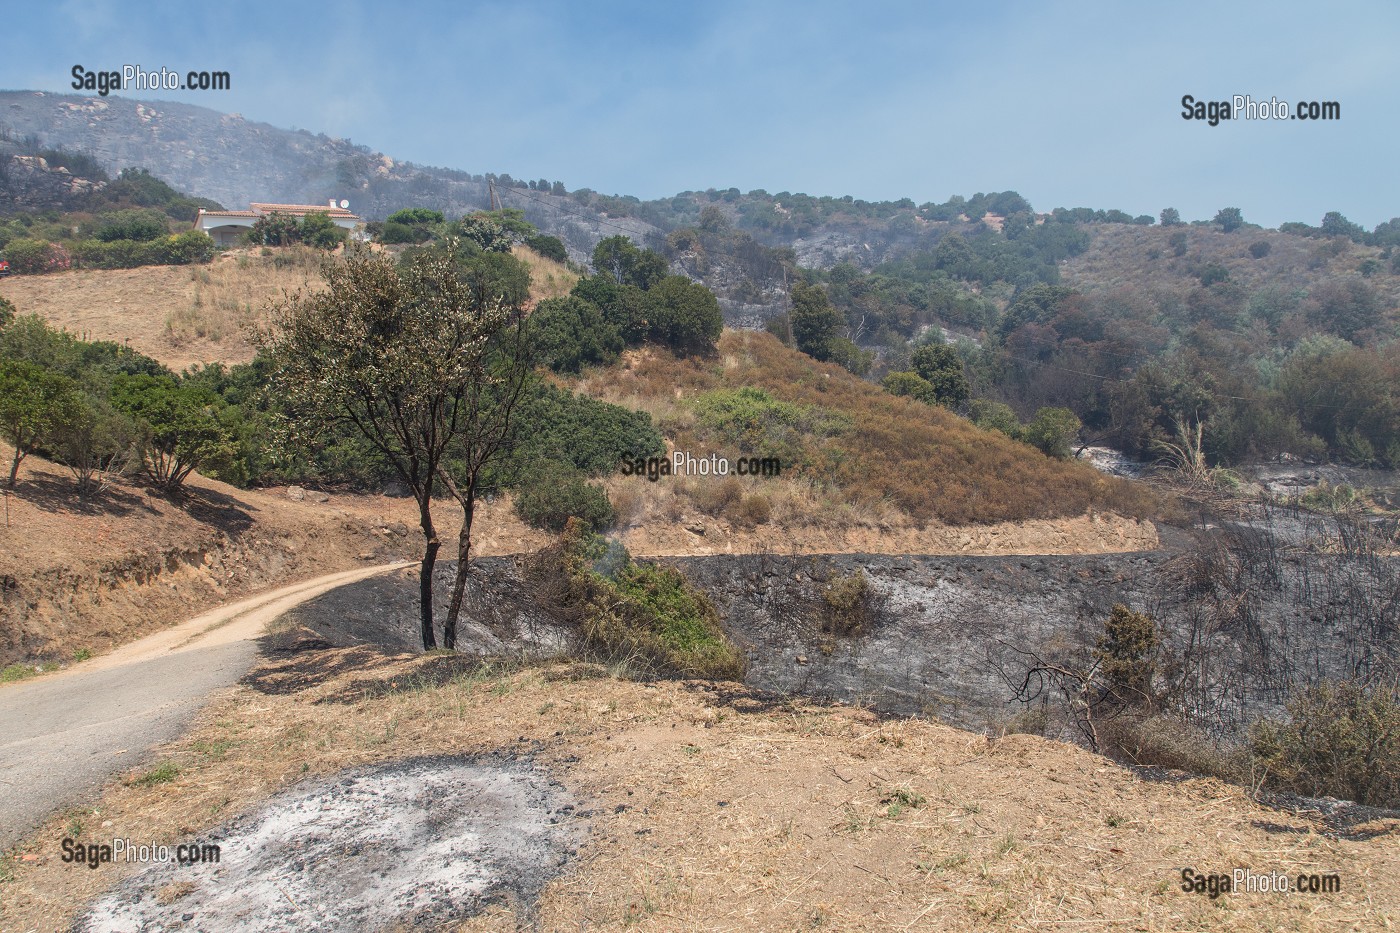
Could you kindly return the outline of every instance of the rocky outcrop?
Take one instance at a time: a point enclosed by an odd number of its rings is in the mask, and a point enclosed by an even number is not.
[[[106,186],[104,182],[91,180],[72,174],[66,167],[50,165],[44,158],[17,154],[7,155],[0,151],[0,210],[68,210],[84,197]]]

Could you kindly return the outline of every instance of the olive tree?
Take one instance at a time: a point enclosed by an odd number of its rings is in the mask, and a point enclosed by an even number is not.
[[[420,566],[420,629],[424,649],[436,648],[431,577],[441,545],[432,514],[432,499],[441,482],[464,506],[464,522],[459,536],[457,576],[444,632],[444,647],[455,647],[455,627],[467,576],[475,502],[483,469],[499,456],[509,440],[514,413],[529,371],[524,352],[525,315],[519,306],[483,291],[463,275],[456,260],[456,243],[444,250],[424,252],[402,267],[380,254],[355,249],[344,261],[325,265],[326,290],[293,295],[274,306],[269,327],[258,338],[275,363],[274,387],[284,401],[291,435],[312,440],[333,427],[352,427],[386,460],[415,497],[425,544]]]

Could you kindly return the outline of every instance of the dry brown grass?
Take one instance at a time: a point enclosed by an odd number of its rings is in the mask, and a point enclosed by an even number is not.
[[[320,268],[327,254],[302,245],[277,249],[239,248],[220,254],[211,264],[198,266],[153,266],[124,270],[81,270],[41,276],[14,276],[0,280],[0,295],[12,301],[20,313],[36,313],[54,325],[91,340],[110,340],[126,344],[178,370],[196,363],[237,363],[251,361],[255,350],[249,339],[249,326],[260,323],[268,303],[296,290],[322,288]],[[527,248],[517,247],[514,254],[531,268],[531,301],[568,294],[578,276],[565,266],[542,257]]]
[[[530,295],[532,303],[537,303],[542,300],[567,296],[580,276],[561,263],[542,256],[528,247],[518,244],[512,248],[512,254],[529,268],[531,275]]]
[[[1160,514],[1163,505],[1143,487],[1102,475],[1085,464],[1052,460],[1032,448],[979,428],[942,409],[894,396],[834,365],[819,363],[786,348],[766,333],[726,331],[720,341],[716,360],[681,360],[651,348],[627,353],[619,366],[591,372],[575,384],[580,391],[626,407],[648,411],[673,447],[702,457],[714,451],[725,458],[739,455],[699,426],[688,403],[707,390],[752,386],[767,390],[773,397],[848,418],[851,427],[828,441],[807,440],[803,453],[806,465],[784,464],[784,475],[819,487],[837,513],[844,506],[858,515],[876,515],[891,506],[917,524],[966,525],[1078,516],[1097,510],[1138,517]]]
[[[191,735],[160,751],[157,760],[179,767],[172,780],[157,785],[113,781],[89,808],[57,815],[21,849],[31,860],[7,859],[0,927],[19,930],[64,928],[81,905],[123,878],[126,865],[79,870],[58,861],[58,841],[75,819],[85,840],[108,835],[163,841],[202,834],[296,781],[352,766],[434,753],[527,753],[579,796],[590,837],[579,856],[545,891],[536,913],[539,929],[888,930],[1384,930],[1400,922],[1400,849],[1393,834],[1363,842],[1329,838],[1307,819],[1259,807],[1237,788],[1207,779],[1152,784],[1084,749],[1017,734],[994,740],[922,720],[883,722],[862,711],[756,698],[736,685],[667,682],[649,685],[575,675],[561,666],[452,673],[453,658],[384,658],[363,648],[302,653],[256,673],[267,694],[245,685],[218,696]],[[1330,895],[1237,894],[1214,900],[1180,891],[1180,871],[1185,868],[1339,872],[1343,893]],[[498,906],[453,928],[461,930],[513,929],[527,918],[516,906]]]
[[[126,344],[178,370],[195,363],[221,362],[230,364],[249,361],[254,354],[245,327],[257,319],[267,302],[290,290],[318,286],[320,253],[301,247],[269,251],[268,256],[255,249],[231,250],[205,266],[153,266],[122,270],[81,270],[41,276],[16,276],[0,280],[0,294],[12,301],[20,313],[36,313],[54,325],[91,340],[109,340]]]
[[[1231,280],[1252,292],[1264,286],[1308,290],[1324,281],[1360,277],[1359,269],[1363,259],[1380,259],[1380,248],[1321,238],[1306,238],[1265,230],[1240,230],[1227,234],[1215,228],[1140,226],[1112,224],[1095,226],[1089,250],[1065,263],[1063,283],[1087,291],[1129,288],[1139,292],[1170,291],[1185,293],[1199,285],[1198,273],[1206,264],[1218,264],[1228,270]],[[1389,271],[1389,263],[1381,260],[1378,271],[1366,281],[1382,295],[1387,308],[1400,304],[1400,276]],[[1176,258],[1168,239],[1176,232],[1186,232],[1187,254]],[[1258,241],[1270,243],[1269,255],[1255,260],[1248,247]]]

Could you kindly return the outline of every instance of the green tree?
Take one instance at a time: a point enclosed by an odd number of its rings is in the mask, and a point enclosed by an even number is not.
[[[167,492],[178,492],[191,473],[199,469],[217,469],[230,463],[237,451],[233,433],[220,416],[223,403],[218,397],[198,386],[182,384],[172,376],[118,375],[112,382],[111,399],[113,407],[136,421],[143,432],[144,470],[154,485]]]
[[[104,216],[94,234],[99,241],[110,242],[119,240],[146,241],[162,238],[168,234],[165,215],[159,211],[144,209],[134,209],[115,212]]]
[[[954,348],[945,344],[934,344],[919,347],[912,352],[911,361],[914,371],[931,385],[934,395],[934,403],[951,408],[959,406],[970,397],[971,389],[965,374],[962,360]]]
[[[56,457],[73,475],[80,495],[86,497],[102,492],[113,478],[126,472],[140,455],[143,437],[140,428],[129,418],[114,410],[106,400],[89,398],[76,405],[72,417],[63,419],[52,433],[50,443]]]
[[[16,310],[13,304],[8,300],[0,296],[0,330],[2,330],[14,321],[16,314]]]
[[[712,351],[722,331],[723,319],[717,299],[709,289],[682,276],[666,276],[653,286],[647,294],[654,303],[650,334],[653,339],[679,353],[696,354]]]
[[[798,282],[793,285],[791,291],[792,308],[789,314],[794,343],[797,349],[818,360],[825,361],[831,359],[833,343],[844,323],[841,313],[831,303],[825,290],[818,286]]]
[[[455,648],[456,626],[470,566],[470,551],[477,499],[485,473],[508,453],[518,404],[530,377],[524,311],[499,300],[486,300],[464,279],[456,259],[458,243],[447,242],[444,249],[424,252],[402,268],[386,257],[359,250],[326,269],[327,289],[293,297],[274,307],[271,327],[260,339],[275,363],[274,390],[288,405],[292,430],[315,438],[336,427],[356,430],[411,490],[417,502],[425,545],[420,567],[420,630],[424,649],[436,647],[431,577],[441,545],[432,515],[433,498],[441,482],[462,505],[464,517],[458,539],[456,575],[443,632],[443,645]]]
[[[29,362],[20,360],[0,360],[0,433],[13,448],[12,462],[6,486],[9,490],[15,488],[19,468],[24,458],[42,444],[49,435],[61,425],[75,417],[81,400],[73,380]]]
[[[532,329],[537,348],[536,357],[555,372],[578,373],[584,366],[607,365],[616,361],[624,346],[621,334],[594,304],[572,295],[564,298],[547,299],[539,303],[532,316]]]
[[[462,242],[473,244],[481,250],[487,252],[509,253],[515,241],[514,237],[497,218],[486,212],[480,212],[462,217],[456,224],[456,231]]]
[[[1160,214],[1160,224],[1164,227],[1168,227],[1181,225],[1182,221],[1178,209],[1171,207],[1163,209]]]
[[[385,223],[394,223],[409,226],[416,226],[439,225],[444,223],[444,215],[440,211],[419,207],[402,209],[393,213],[386,219]]]
[[[1343,236],[1360,243],[1365,238],[1365,231],[1361,226],[1351,222],[1340,212],[1333,211],[1325,214],[1320,227],[1322,234],[1326,236]]]
[[[1140,707],[1148,704],[1152,696],[1152,682],[1160,640],[1153,619],[1118,603],[1113,608],[1093,653],[1111,696],[1120,705]]]
[[[1227,207],[1220,210],[1216,215],[1213,222],[1221,227],[1222,231],[1228,233],[1235,231],[1245,224],[1241,209],[1236,207]]]
[[[301,242],[301,227],[296,218],[281,212],[273,212],[258,218],[247,235],[250,243],[269,246],[287,246]]]
[[[1080,419],[1070,409],[1057,407],[1045,407],[1038,410],[1032,420],[1024,429],[1023,439],[1049,456],[1059,459],[1068,459],[1072,452],[1072,446],[1082,425]]]
[[[632,285],[643,290],[648,290],[663,280],[669,274],[665,258],[654,251],[637,248],[627,236],[619,235],[602,239],[595,248],[593,255],[593,266],[598,273],[607,275],[620,285]]]
[[[561,263],[567,263],[569,259],[567,248],[563,241],[554,236],[539,234],[527,237],[524,241],[525,245],[543,257]]]
[[[348,235],[346,230],[335,225],[327,213],[318,211],[306,214],[300,223],[300,238],[303,243],[318,249],[331,250],[346,242]]]

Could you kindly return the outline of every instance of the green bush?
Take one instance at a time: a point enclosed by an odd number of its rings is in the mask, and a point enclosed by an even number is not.
[[[649,289],[648,294],[655,304],[649,337],[679,353],[692,354],[712,351],[722,331],[723,323],[722,313],[715,295],[707,288],[684,277],[667,275]]]
[[[9,241],[5,247],[5,256],[15,274],[40,274],[65,270],[71,267],[71,257],[68,251],[58,244],[43,240],[28,238],[17,238]]]
[[[614,510],[604,490],[587,482],[585,476],[576,470],[556,464],[533,470],[517,488],[514,501],[515,512],[524,521],[533,527],[557,533],[562,532],[571,519],[576,519],[591,531],[603,530],[611,526],[615,519]]]
[[[540,234],[525,238],[524,244],[543,257],[561,263],[567,263],[569,258],[566,246],[558,237]]]
[[[557,544],[544,550],[532,561],[531,574],[544,601],[580,631],[584,650],[633,667],[651,675],[741,680],[746,668],[745,656],[726,637],[713,602],[676,570],[648,562],[634,562],[624,548],[588,533],[579,522],[570,522]]]
[[[1121,604],[1115,604],[1094,650],[1094,657],[1099,662],[1101,674],[1113,699],[1118,703],[1127,706],[1148,706],[1152,698],[1152,684],[1160,641],[1155,624],[1149,616],[1132,610]]]
[[[746,386],[741,388],[715,390],[698,396],[692,404],[699,423],[721,442],[733,445],[746,454],[779,458],[785,467],[806,461],[809,446],[818,446],[829,438],[845,433],[853,426],[847,417],[812,406],[805,406],[777,399],[763,389]]]
[[[1259,763],[1266,767],[1269,781],[1280,789],[1309,796],[1332,796],[1372,806],[1400,808],[1400,694],[1394,685],[1364,686],[1354,682],[1325,682],[1305,691],[1289,703],[1287,721],[1260,720],[1251,731],[1251,747]]]
[[[1059,459],[1068,459],[1072,452],[1072,447],[1081,426],[1080,419],[1069,408],[1047,407],[1038,410],[1030,424],[1025,427],[1023,439],[1049,456]]]
[[[1023,435],[1024,430],[1013,410],[1005,403],[982,399],[974,399],[969,406],[969,416],[973,423],[986,430],[995,430],[1012,439],[1020,439]]]
[[[925,379],[914,371],[898,371],[887,374],[881,382],[881,386],[887,391],[896,396],[910,397],[927,404],[937,404],[936,394],[933,386]]]
[[[624,346],[622,336],[595,305],[580,298],[570,296],[563,298],[547,299],[539,303],[531,318],[531,326],[535,337],[537,358],[555,372],[578,373],[584,366],[607,365],[617,360]]]
[[[103,242],[124,241],[149,241],[165,237],[168,233],[165,215],[158,211],[147,209],[136,209],[119,211],[103,216],[94,234],[96,239]]]
[[[210,237],[202,232],[190,230],[158,241],[158,261],[165,264],[178,265],[211,262],[216,252],[216,245]]]

